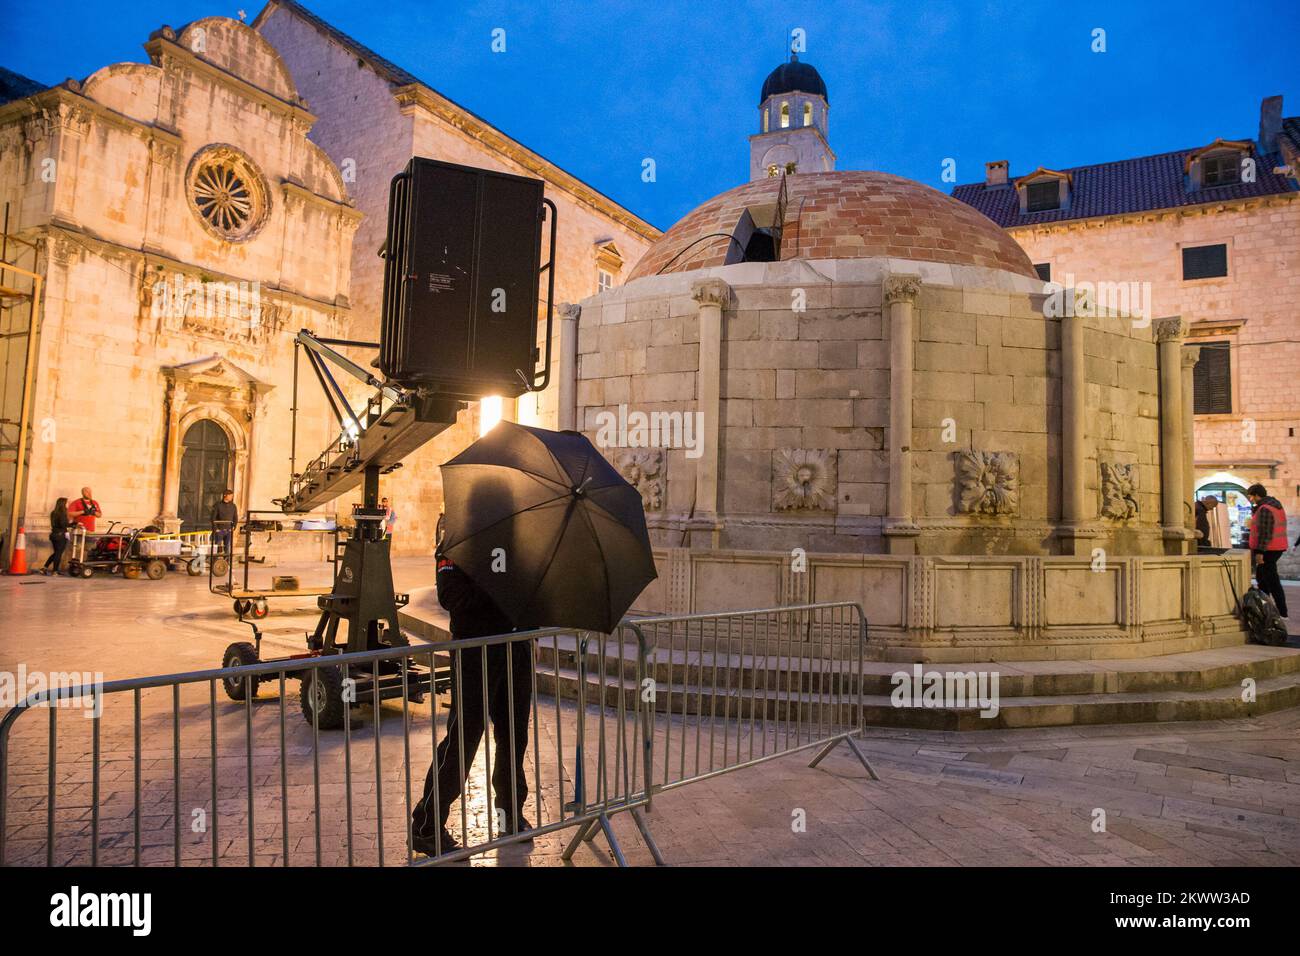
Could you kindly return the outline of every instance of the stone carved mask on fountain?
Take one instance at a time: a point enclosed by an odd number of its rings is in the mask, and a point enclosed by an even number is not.
[[[1018,510],[1020,464],[1018,454],[1011,452],[973,451],[958,452],[958,489],[959,511],[963,513],[993,515],[1015,515]]]
[[[664,456],[663,449],[650,449],[625,450],[616,457],[615,466],[624,479],[641,494],[644,511],[660,510],[663,506],[663,482]]]
[[[773,509],[779,511],[834,511],[836,502],[836,452],[826,449],[804,449],[782,448],[773,454]]]

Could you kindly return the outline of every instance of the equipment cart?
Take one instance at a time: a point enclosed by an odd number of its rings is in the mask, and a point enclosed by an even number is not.
[[[142,573],[153,581],[162,578],[168,570],[168,558],[164,555],[152,553],[152,549],[141,550],[142,530],[118,526],[120,522],[112,522],[106,532],[93,534],[80,527],[73,530],[70,549],[72,555],[68,563],[68,573],[75,578],[90,579],[96,572],[121,573],[126,577],[137,577]]]
[[[269,600],[273,598],[317,597],[331,593],[331,586],[275,588],[274,581],[250,580],[250,571],[253,566],[265,561],[265,557],[252,554],[252,537],[258,530],[266,530],[267,521],[254,516],[271,516],[283,520],[284,514],[280,511],[249,511],[242,526],[238,530],[240,541],[239,555],[222,553],[217,543],[220,531],[236,532],[223,522],[215,522],[211,540],[207,547],[208,553],[209,591],[232,600],[234,612],[242,621],[245,616],[258,620],[264,619],[269,613]],[[305,534],[329,533],[333,538],[330,554],[330,562],[336,575],[339,558],[339,535],[336,527],[323,532],[316,530],[299,532]],[[235,564],[242,564],[242,573],[236,576]]]

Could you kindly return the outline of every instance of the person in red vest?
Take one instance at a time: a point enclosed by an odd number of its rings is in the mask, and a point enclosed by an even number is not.
[[[1277,568],[1278,561],[1288,548],[1286,515],[1282,505],[1276,498],[1269,496],[1265,487],[1257,483],[1247,489],[1247,497],[1253,507],[1248,541],[1259,589],[1272,597],[1281,616],[1288,617],[1286,597]]]
[[[81,497],[71,503],[68,507],[68,513],[72,520],[83,527],[87,533],[93,533],[95,529],[95,519],[102,516],[102,511],[97,501],[93,500],[92,489],[88,486],[81,489]]]

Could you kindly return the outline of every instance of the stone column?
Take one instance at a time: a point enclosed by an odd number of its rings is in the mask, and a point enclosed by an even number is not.
[[[886,519],[883,532],[887,539],[890,554],[914,554],[917,529],[914,518],[911,440],[913,423],[914,365],[914,306],[922,286],[920,276],[907,274],[888,275],[884,281],[883,300],[886,309],[890,340],[890,414],[888,434],[888,454],[889,476]]]
[[[244,510],[253,506],[257,489],[254,482],[254,469],[259,465],[258,443],[260,429],[264,427],[267,413],[266,393],[269,389],[259,383],[248,386],[247,395],[249,404],[246,415],[246,445],[247,449],[246,468],[242,480],[243,495],[242,500]],[[235,476],[232,477],[231,489],[238,487],[233,483]],[[274,474],[273,467],[265,469]]]
[[[1181,354],[1182,379],[1181,383],[1183,404],[1182,409],[1183,441],[1183,500],[1189,507],[1184,509],[1184,527],[1195,532],[1195,479],[1194,404],[1194,387],[1193,370],[1199,359],[1201,348],[1183,346]]]
[[[182,449],[179,422],[187,400],[188,388],[184,382],[172,380],[168,386],[167,402],[168,418],[162,492],[162,499],[157,523],[166,531],[176,531],[179,527],[179,519],[176,511],[179,493],[179,477]]]
[[[578,332],[578,325],[581,313],[581,306],[562,302],[558,307],[558,340],[556,344],[558,355],[558,380],[556,384],[557,408],[556,429],[561,430],[576,430],[579,426],[577,420]]]
[[[702,418],[702,455],[695,463],[695,516],[688,527],[692,546],[717,547],[722,526],[718,519],[718,485],[721,432],[721,349],[723,326],[723,310],[731,302],[731,287],[718,277],[695,280],[692,286],[692,297],[699,305],[699,368],[696,387],[696,407]]]
[[[1184,447],[1181,346],[1185,335],[1185,324],[1180,315],[1156,320],[1155,331],[1159,354],[1161,485],[1161,515],[1166,554],[1184,554],[1187,535],[1184,519]]]
[[[1092,541],[1086,527],[1095,516],[1088,505],[1085,476],[1086,460],[1086,384],[1084,342],[1085,318],[1072,313],[1060,317],[1062,388],[1061,514],[1062,526],[1058,531],[1064,553],[1078,555],[1090,553]]]

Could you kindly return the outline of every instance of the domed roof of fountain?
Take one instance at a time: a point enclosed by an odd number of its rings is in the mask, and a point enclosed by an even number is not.
[[[1031,277],[1036,274],[1026,253],[1003,229],[964,203],[916,181],[878,171],[843,171],[818,173],[798,173],[783,178],[787,189],[780,260],[856,259],[882,257],[998,269]],[[629,281],[662,273],[686,272],[736,261],[736,242],[729,241],[745,213],[777,204],[782,178],[771,177],[743,184],[700,204],[662,235],[647,251],[629,277]]]

